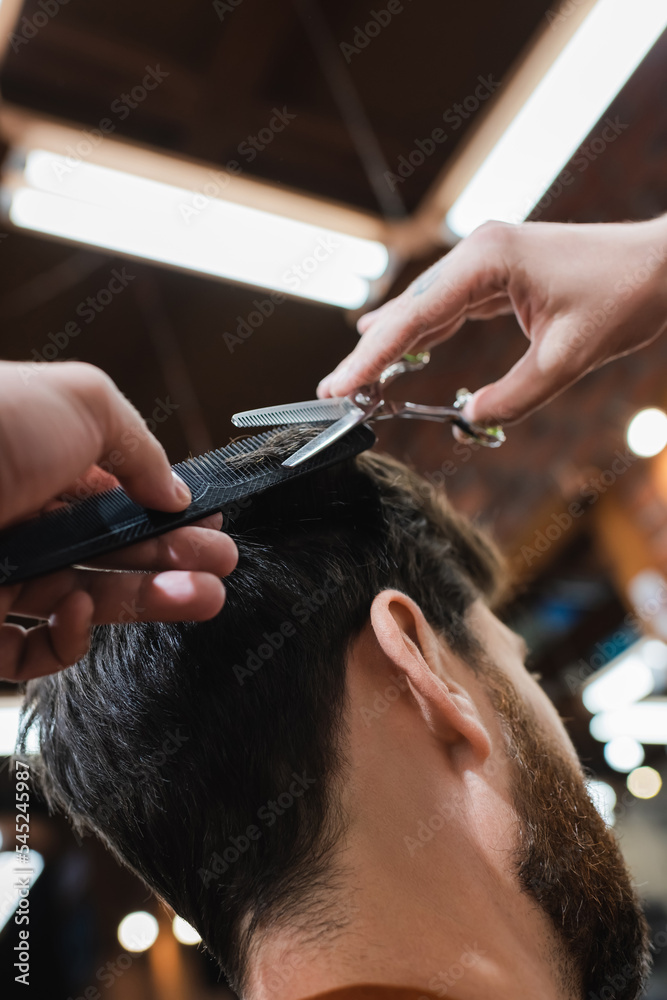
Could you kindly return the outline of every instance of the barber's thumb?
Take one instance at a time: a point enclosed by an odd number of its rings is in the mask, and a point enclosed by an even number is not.
[[[467,421],[485,426],[500,424],[508,424],[519,421],[544,404],[560,389],[548,384],[548,380],[538,369],[530,349],[504,377],[477,390],[463,410],[463,415]]]
[[[503,423],[507,423],[511,419],[520,419],[520,415],[510,415],[512,411],[508,410],[506,395],[497,389],[498,383],[491,383],[475,392],[464,408],[463,415],[468,422],[484,426]]]

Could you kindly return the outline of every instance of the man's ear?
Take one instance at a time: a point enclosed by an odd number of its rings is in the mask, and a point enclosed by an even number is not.
[[[482,759],[489,756],[492,748],[489,734],[482,717],[466,685],[461,682],[461,662],[426,620],[420,608],[411,598],[397,590],[385,590],[376,596],[371,607],[370,618],[375,637],[384,654],[392,663],[392,669],[399,671],[405,678],[414,700],[431,732],[441,741],[451,746],[465,744]]]

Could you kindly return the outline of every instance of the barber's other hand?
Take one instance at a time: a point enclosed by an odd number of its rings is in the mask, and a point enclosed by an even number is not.
[[[525,223],[518,226],[494,222],[483,225],[416,280],[402,294],[359,319],[360,342],[346,359],[319,384],[319,397],[342,396],[377,378],[381,371],[407,352],[416,353],[448,339],[469,319],[484,319],[513,312],[530,343],[527,351],[506,375],[477,391],[465,409],[465,418],[482,424],[509,423],[524,418],[587,373],[652,341],[667,325],[667,216],[646,223],[588,224]]]
[[[139,414],[104,373],[92,366],[75,362],[44,364],[0,362],[0,527],[5,527],[50,507],[63,494],[85,495],[121,484],[132,498],[144,506],[171,512],[183,510],[192,499],[185,484],[173,477],[166,454]],[[100,559],[88,569],[68,569],[21,584],[0,587],[0,623],[8,614],[45,619],[46,624],[28,629],[9,623],[0,625],[0,677],[17,682],[56,671],[75,662],[87,651],[92,624],[138,621],[206,620],[219,612],[226,596],[220,577],[230,574],[239,556],[232,540],[220,532],[221,516],[217,514],[195,526],[183,528]],[[114,569],[126,572],[105,572],[101,569]]]

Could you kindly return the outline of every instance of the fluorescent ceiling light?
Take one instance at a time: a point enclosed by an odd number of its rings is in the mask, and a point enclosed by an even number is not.
[[[641,654],[642,642],[635,644],[600,670],[587,682],[582,691],[582,699],[585,707],[593,714],[618,708],[636,702],[650,694],[654,688],[654,674]]]
[[[664,0],[599,0],[548,70],[448,212],[445,223],[453,233],[463,237],[489,218],[517,223],[526,217],[568,162],[617,94],[667,26],[667,5]]]
[[[19,722],[22,702],[20,698],[9,697],[0,699],[0,756],[12,756],[15,752],[18,735]],[[37,753],[39,749],[37,732],[34,727],[30,732],[30,738],[26,749],[30,753]]]
[[[31,849],[28,855],[28,863],[24,864],[16,859],[20,856],[13,850],[0,852],[0,933],[19,905],[18,888],[20,877],[29,877],[29,886],[32,887],[44,868],[44,860],[40,853]]]
[[[626,584],[627,594],[637,614],[645,624],[646,628],[663,639],[667,639],[667,606],[663,597],[667,591],[667,579],[655,569],[649,568],[638,571]]]
[[[75,162],[49,151],[37,149],[28,153],[19,186],[10,189],[9,219],[15,226],[133,257],[348,308],[362,307],[369,295],[370,283],[385,273],[389,259],[387,247],[379,241],[354,236],[216,197],[195,198],[190,190],[90,162]]]
[[[630,736],[644,744],[667,745],[667,698],[656,698],[647,700],[621,708],[596,714],[592,719],[589,726],[591,734],[596,740],[606,743],[620,736]]]
[[[642,650],[642,657],[646,663],[661,680],[667,672],[667,645],[661,639],[648,639]]]
[[[16,704],[12,703],[7,705],[0,705],[0,756],[10,756],[15,752],[20,712],[20,707]]]

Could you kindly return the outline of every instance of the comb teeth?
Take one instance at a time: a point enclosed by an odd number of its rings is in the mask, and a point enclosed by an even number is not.
[[[130,499],[120,487],[90,497],[0,532],[0,584],[13,584],[69,566],[88,562],[94,558],[195,522],[213,513],[232,510],[235,504],[268,488],[355,456],[373,445],[375,437],[368,425],[361,425],[309,460],[294,468],[285,468],[277,455],[261,456],[244,467],[228,463],[239,455],[250,455],[275,436],[275,431],[268,431],[175,465],[173,470],[185,480],[192,492],[193,501],[184,512],[170,514],[144,508]]]
[[[268,407],[261,410],[246,411],[235,414],[232,418],[232,423],[238,427],[276,426],[282,424],[316,423],[336,420],[348,413],[352,405],[345,399],[335,399],[331,400],[316,400],[293,404],[283,407]]]
[[[189,484],[194,497],[204,486],[208,488],[212,485],[229,486],[243,481],[248,478],[243,472],[228,464],[228,460],[243,454],[249,454],[261,447],[275,432],[268,431],[255,437],[233,442],[223,448],[194,457],[174,466],[174,471]]]

